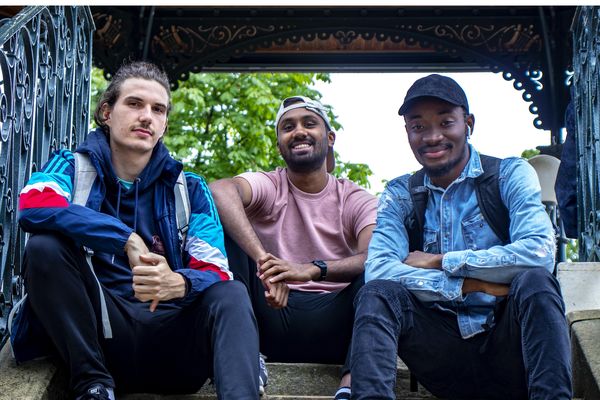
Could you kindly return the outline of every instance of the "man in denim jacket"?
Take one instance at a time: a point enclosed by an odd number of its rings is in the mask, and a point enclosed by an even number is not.
[[[521,158],[502,159],[499,170],[500,200],[507,206],[510,218],[510,242],[502,243],[482,216],[475,193],[474,178],[483,173],[480,156],[468,141],[476,120],[470,112],[465,92],[453,79],[438,75],[431,75],[415,81],[398,113],[404,116],[409,142],[415,156],[425,171],[424,185],[429,191],[423,234],[423,251],[410,252],[405,222],[413,207],[408,187],[409,175],[398,177],[389,183],[380,200],[376,227],[369,247],[365,275],[366,283],[357,296],[351,363],[353,399],[396,399],[393,392],[396,376],[396,353],[400,356],[422,384],[435,395],[442,398],[547,399],[572,399],[569,337],[563,302],[558,283],[551,273],[554,263],[555,242],[552,227],[540,199],[540,187],[534,170]]]

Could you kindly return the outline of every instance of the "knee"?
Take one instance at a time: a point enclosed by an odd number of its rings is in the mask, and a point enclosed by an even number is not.
[[[411,303],[410,294],[406,288],[401,284],[397,282],[386,280],[376,280],[366,283],[359,291],[354,302],[356,313],[356,319],[361,315],[370,316],[393,314],[389,317],[400,318],[405,311],[411,310]]]
[[[514,278],[511,284],[511,294],[521,301],[526,300],[537,294],[541,294],[554,295],[560,298],[562,298],[558,281],[550,272],[543,268],[532,268],[532,269],[522,272]]]
[[[239,281],[232,280],[217,283],[208,288],[205,295],[210,303],[215,307],[215,311],[222,313],[231,314],[248,313],[252,314],[252,308],[246,287]]]
[[[29,275],[33,269],[37,276],[45,276],[56,268],[61,262],[62,258],[61,254],[63,249],[68,246],[67,239],[56,234],[48,233],[34,234],[28,239],[24,253],[24,267]]]

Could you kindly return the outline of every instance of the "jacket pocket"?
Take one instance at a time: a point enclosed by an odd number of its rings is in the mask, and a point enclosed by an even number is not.
[[[474,251],[482,249],[487,249],[495,245],[499,244],[499,240],[496,236],[491,228],[485,220],[481,212],[461,221],[462,227],[463,238],[467,248]]]
[[[425,228],[424,230],[423,247],[423,251],[427,253],[436,254],[440,254],[439,237],[438,232],[440,231]]]

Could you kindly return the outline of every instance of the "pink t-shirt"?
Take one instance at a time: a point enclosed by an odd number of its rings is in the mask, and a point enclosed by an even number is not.
[[[338,260],[356,254],[359,232],[368,225],[375,224],[377,208],[377,198],[347,179],[337,179],[331,175],[324,190],[314,194],[301,191],[290,182],[285,168],[279,168],[271,172],[252,172],[238,175],[248,181],[252,189],[252,199],[245,211],[266,251],[282,259],[300,263],[308,263],[315,259],[328,260]],[[348,283],[310,281],[289,285],[291,289],[320,292],[328,292],[342,290]]]

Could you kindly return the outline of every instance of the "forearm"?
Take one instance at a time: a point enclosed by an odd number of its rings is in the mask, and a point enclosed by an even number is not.
[[[338,260],[324,260],[327,264],[327,272],[326,281],[335,282],[350,282],[357,276],[364,272],[364,266],[367,256],[366,252]],[[320,275],[320,269],[315,266],[316,272],[313,280],[317,280]]]
[[[378,279],[388,280],[399,282],[415,295],[420,301],[446,301],[455,300],[460,301],[463,282],[463,278],[453,278],[438,269],[434,269],[416,268],[401,262],[399,257],[386,251],[384,255],[370,249],[369,253],[369,257],[365,265],[365,282]]]
[[[220,180],[211,183],[209,186],[215,201],[221,222],[226,233],[255,261],[265,254],[264,248],[248,219],[245,212],[244,207],[237,190],[234,184],[227,180]]]
[[[500,283],[510,283],[516,275],[526,269],[540,267],[552,270],[554,263],[554,239],[550,237],[533,237],[519,240],[505,246],[495,246],[485,250],[467,250],[445,253],[443,261],[443,269],[450,276],[460,276]]]
[[[465,278],[463,282],[462,289],[462,294],[468,294],[474,292],[482,292],[490,295],[497,296],[504,296],[508,295],[509,290],[510,286],[506,284],[502,284],[489,282],[482,280],[475,279],[469,278]]]

